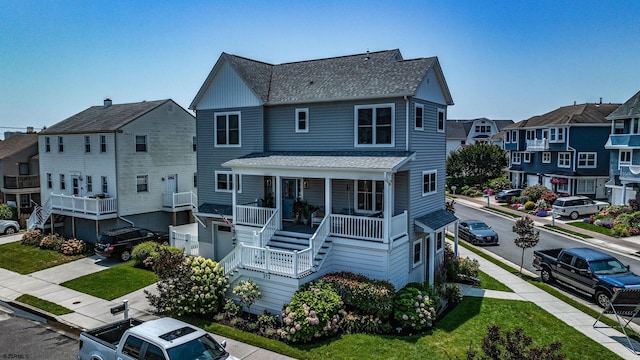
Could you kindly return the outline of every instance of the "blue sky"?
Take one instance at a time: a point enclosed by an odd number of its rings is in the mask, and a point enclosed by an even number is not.
[[[1,0],[0,8],[0,132],[17,128],[50,126],[109,97],[116,103],[172,98],[186,109],[221,53],[226,52],[274,64],[398,48],[405,58],[438,56],[455,103],[449,110],[449,119],[468,119],[483,117],[518,121],[578,102],[624,102],[640,89],[640,20],[640,1],[374,1],[210,1],[100,1]]]

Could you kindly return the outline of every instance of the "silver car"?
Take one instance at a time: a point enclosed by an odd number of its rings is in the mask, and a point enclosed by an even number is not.
[[[17,232],[20,228],[20,226],[18,222],[13,220],[0,220],[0,233],[3,234],[13,234]]]
[[[572,196],[568,197],[563,197],[556,199],[552,206],[554,216],[567,216],[574,220],[578,219],[579,216],[596,214],[601,210],[609,205],[609,203],[600,201],[596,201],[584,196]]]

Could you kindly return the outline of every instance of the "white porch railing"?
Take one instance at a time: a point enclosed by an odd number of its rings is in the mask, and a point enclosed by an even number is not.
[[[194,256],[199,256],[199,247],[198,236],[186,233],[179,233],[175,231],[170,231],[170,245],[183,249],[187,255]]]
[[[325,216],[318,227],[316,231],[310,239],[310,247],[312,250],[312,261],[316,257],[319,251],[322,247],[324,245],[325,241],[329,234],[329,226],[330,222],[328,216]]]
[[[27,220],[27,230],[32,230],[38,227],[42,227],[51,214],[51,210],[50,199],[48,199],[46,203],[42,207],[36,203],[32,201],[34,208],[30,216]]]
[[[173,193],[163,193],[163,207],[165,207],[173,209],[183,207],[188,207],[197,208],[197,195],[191,191],[187,192]]]
[[[395,239],[399,237],[408,233],[407,228],[408,214],[406,210],[403,213],[392,217],[390,223],[390,238]]]
[[[236,219],[234,222],[237,224],[243,225],[258,226],[262,227],[272,216],[275,212],[277,210],[273,208],[267,208],[254,206],[242,205],[236,205]]]
[[[278,217],[277,215],[279,210],[275,210],[271,216],[267,221],[260,231],[254,231],[254,236],[255,244],[259,244],[260,247],[265,247],[268,242],[278,229],[277,222]]]
[[[58,194],[51,194],[49,200],[51,205],[51,209],[85,214],[94,215],[99,216],[97,215],[113,214],[117,212],[117,198],[111,198],[101,199],[85,197],[81,197]]]
[[[384,219],[368,217],[347,215],[331,214],[330,217],[330,233],[342,237],[365,240],[382,241],[386,238],[383,231],[383,223]]]
[[[242,245],[242,261],[243,267],[256,270],[260,270],[268,273],[273,274],[296,278],[311,270],[312,266],[311,250],[310,248],[300,251],[287,251],[256,247],[252,246]]]
[[[527,140],[526,143],[526,150],[529,151],[545,151],[549,149],[549,143],[548,139],[544,138],[546,139],[541,139]]]

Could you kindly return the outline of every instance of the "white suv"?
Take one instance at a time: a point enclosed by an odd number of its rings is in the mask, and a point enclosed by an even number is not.
[[[589,215],[598,213],[602,209],[610,205],[608,202],[596,201],[584,196],[572,196],[559,198],[552,205],[554,215],[561,216],[568,216],[575,221],[580,215]]]

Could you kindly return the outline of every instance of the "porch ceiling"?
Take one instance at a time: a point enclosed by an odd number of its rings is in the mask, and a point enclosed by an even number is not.
[[[415,153],[402,151],[369,151],[365,152],[351,151],[328,151],[326,152],[274,152],[254,153],[225,162],[221,166],[231,168],[235,171],[247,173],[262,173],[266,170],[299,170],[359,172],[377,172],[381,173],[388,172],[392,173],[397,172],[399,168],[409,161],[415,158]]]
[[[440,209],[426,214],[422,216],[415,219],[415,225],[421,228],[426,232],[435,231],[454,222],[459,219],[453,214],[449,212],[444,209]]]

